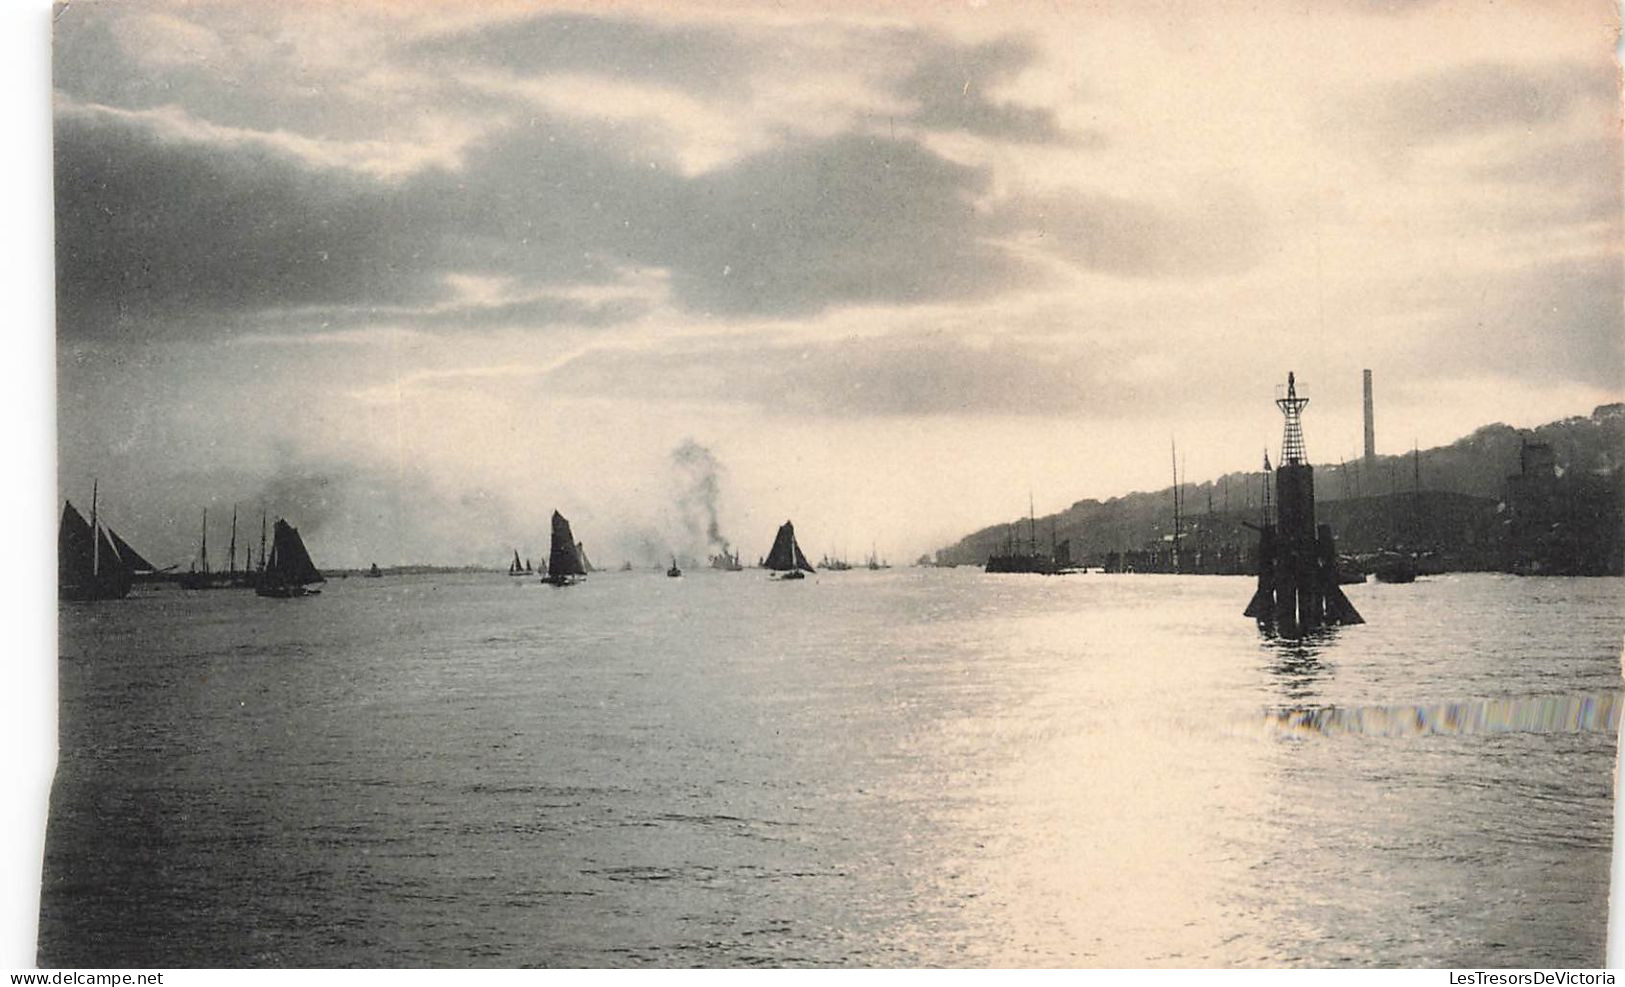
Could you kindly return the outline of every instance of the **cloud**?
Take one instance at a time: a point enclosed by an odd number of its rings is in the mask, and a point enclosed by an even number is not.
[[[499,68],[520,76],[561,73],[587,73],[641,82],[662,84],[713,96],[734,90],[757,59],[757,49],[726,29],[701,24],[669,23],[571,12],[531,15],[467,27],[417,40],[403,47],[404,55],[421,58],[455,71],[476,67]]]
[[[1012,230],[1022,243],[1059,256],[1087,270],[1124,277],[1145,278],[1190,278],[1240,273],[1252,267],[1261,257],[1268,229],[1264,212],[1249,194],[1238,188],[1204,185],[1180,200],[1165,203],[1086,192],[1013,203],[1006,217]]]
[[[420,294],[413,281],[413,247],[398,235],[385,195],[364,179],[329,171],[314,172],[278,154],[260,149],[163,139],[137,122],[67,113],[56,120],[55,172],[59,332],[66,336],[107,336],[139,325],[146,332],[159,320],[183,322],[215,313],[276,306],[408,299]]]
[[[973,45],[955,45],[939,41],[927,41],[916,65],[897,87],[898,94],[916,102],[917,108],[905,119],[928,129],[963,131],[977,136],[1031,143],[1047,143],[1064,139],[1053,112],[1049,107],[1023,105],[991,98],[988,94],[1032,63],[1036,54],[1034,47],[1022,39],[1009,38]]]
[[[1482,62],[1382,85],[1358,99],[1351,109],[1355,120],[1365,124],[1376,139],[1406,146],[1421,145],[1502,132],[1532,130],[1560,123],[1577,108],[1584,105],[1609,106],[1618,93],[1618,73],[1615,67],[1570,60],[1527,65],[1499,62]]]
[[[1625,270],[1617,253],[1600,256],[1567,259],[1538,264],[1514,272],[1487,274],[1480,282],[1439,288],[1439,300],[1449,313],[1433,331],[1420,334],[1415,345],[1415,363],[1444,373],[1464,375],[1483,370],[1527,381],[1576,382],[1616,390],[1625,376],[1625,315],[1621,312],[1620,299],[1625,296]]]

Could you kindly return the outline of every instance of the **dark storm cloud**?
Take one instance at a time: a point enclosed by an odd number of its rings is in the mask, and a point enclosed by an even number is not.
[[[725,313],[801,314],[816,311],[833,301],[903,303],[941,298],[968,298],[1015,285],[1019,273],[1015,263],[990,243],[987,219],[976,211],[976,201],[989,184],[986,172],[949,162],[912,142],[847,136],[813,145],[772,151],[697,179],[690,191],[690,223],[671,253],[674,289],[693,306]]]
[[[1033,62],[1036,55],[1032,45],[1022,40],[1009,38],[975,45],[958,45],[914,39],[924,47],[917,65],[898,85],[896,93],[917,103],[917,108],[907,119],[929,129],[958,130],[981,136],[1032,143],[1054,142],[1064,138],[1050,109],[990,99],[986,94]]]
[[[949,162],[912,142],[846,137],[767,152],[693,179],[650,167],[584,129],[547,122],[472,152],[463,173],[429,171],[392,186],[339,169],[320,169],[251,145],[163,139],[127,119],[73,111],[59,115],[56,172],[60,316],[63,335],[102,335],[158,321],[177,327],[218,315],[309,306],[427,305],[447,271],[510,275],[533,285],[610,283],[626,265],[668,268],[675,300],[690,310],[732,314],[796,315],[847,302],[904,302],[981,294],[1014,282],[1018,269],[988,239],[989,231],[974,204],[987,185],[986,173]],[[470,324],[500,318],[586,316],[605,323],[638,314],[637,306],[569,312],[567,302],[521,302],[509,311],[470,312]],[[445,313],[424,323],[453,323]]]
[[[675,86],[706,94],[717,94],[737,87],[755,58],[755,49],[726,29],[690,24],[665,24],[572,12],[548,13],[497,22],[412,43],[401,53],[457,68],[500,68],[522,76],[558,72],[580,72]]]
[[[688,312],[724,316],[798,317],[845,304],[892,304],[982,298],[1036,281],[1040,269],[1009,252],[1011,239],[1105,273],[1142,277],[1239,270],[1254,256],[1256,225],[1245,209],[1232,210],[1213,222],[1149,203],[1087,195],[1065,202],[992,204],[990,170],[950,161],[914,139],[856,134],[794,139],[695,176],[679,174],[643,152],[641,128],[603,121],[564,120],[530,106],[516,127],[488,133],[461,151],[460,167],[424,168],[391,182],[361,173],[357,152],[389,159],[390,148],[306,143],[304,130],[256,134],[224,129],[175,106],[142,117],[68,99],[58,113],[57,193],[60,329],[64,336],[93,337],[125,332],[209,334],[319,308],[328,327],[383,316],[401,325],[444,329],[515,324],[609,325],[645,314],[647,301],[581,303],[559,297],[564,286],[617,284],[629,268],[667,271],[670,301]],[[740,54],[741,43],[725,29],[646,24],[573,14],[538,16],[422,44],[415,57],[469,58],[493,44],[496,64],[580,69],[697,86]],[[1058,137],[1049,113],[992,101],[984,93],[1018,74],[1036,55],[1017,39],[962,47],[915,31],[858,32],[866,47],[897,54],[900,92],[918,106],[916,124],[1032,141]],[[59,45],[59,60],[65,91],[112,101],[119,93],[96,82],[133,76],[128,57],[99,22],[89,22]],[[459,309],[449,306],[445,276],[454,273],[505,277],[524,301]],[[285,102],[291,77],[265,89],[263,103]]]
[[[985,171],[952,163],[911,141],[846,136],[771,150],[690,179],[650,165],[577,128],[542,127],[523,131],[471,158],[462,175],[433,174],[409,184],[402,216],[411,229],[447,229],[451,263],[464,269],[500,271],[560,282],[609,280],[622,265],[668,269],[674,300],[689,311],[731,315],[797,315],[855,301],[893,303],[976,296],[1017,281],[1018,267],[988,240],[992,231],[975,205],[989,183]]]
[[[1358,101],[1354,108],[1356,118],[1367,123],[1379,138],[1407,144],[1422,144],[1510,129],[1527,129],[1558,123],[1577,107],[1588,103],[1603,106],[1616,99],[1618,73],[1612,65],[1564,61],[1530,65],[1480,63],[1387,85]]]
[[[219,312],[296,305],[409,299],[419,292],[413,280],[419,257],[393,224],[387,195],[371,182],[342,172],[310,170],[286,158],[244,146],[230,148],[160,139],[143,127],[117,119],[68,113],[57,115],[55,155],[58,328],[64,336],[107,336],[138,326],[149,331],[155,319],[183,321]]]

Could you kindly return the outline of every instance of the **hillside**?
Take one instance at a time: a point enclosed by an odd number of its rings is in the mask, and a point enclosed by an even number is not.
[[[1579,568],[1618,572],[1625,435],[1625,404],[1599,406],[1589,417],[1574,417],[1522,431],[1503,424],[1486,425],[1454,443],[1400,456],[1379,456],[1373,464],[1315,465],[1319,520],[1332,524],[1341,552],[1356,554],[1392,549],[1438,553],[1455,569],[1514,568],[1506,515],[1507,477],[1520,472],[1520,451],[1527,442],[1551,446],[1558,486],[1564,493],[1562,520],[1566,556],[1598,556]],[[1054,540],[1071,540],[1072,557],[1101,565],[1107,553],[1139,550],[1169,541],[1173,533],[1173,487],[1101,500],[1084,500],[1032,522],[1020,517],[985,527],[938,551],[937,560],[945,564],[980,564],[1012,536],[1027,540],[1030,530],[1043,550]],[[1184,544],[1251,546],[1255,537],[1243,523],[1258,521],[1264,475],[1258,471],[1230,473],[1211,481],[1183,484]]]

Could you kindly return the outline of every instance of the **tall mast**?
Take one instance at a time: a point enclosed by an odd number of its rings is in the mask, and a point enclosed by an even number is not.
[[[262,572],[266,567],[266,511],[262,506],[262,521],[260,561],[259,566]]]
[[[1181,530],[1181,513],[1179,479],[1179,462],[1175,440],[1171,437],[1170,441],[1171,463],[1173,478],[1173,506],[1172,571],[1178,573]]]
[[[202,523],[202,530],[200,554],[201,556],[201,568],[203,573],[209,573],[209,566],[207,550],[207,508],[203,508]]]
[[[1029,494],[1029,555],[1036,555],[1036,537],[1034,504],[1032,491],[1030,489]]]
[[[230,543],[228,552],[229,558],[229,572],[235,574],[236,549],[235,544],[237,513],[237,505],[234,503],[233,510]]]
[[[1420,469],[1419,446],[1413,441],[1414,490],[1420,492]]]
[[[97,497],[98,491],[97,487],[98,481],[93,478],[93,490],[91,520],[91,532],[93,548],[93,559],[92,576],[99,575],[99,548],[100,542],[97,515]]]

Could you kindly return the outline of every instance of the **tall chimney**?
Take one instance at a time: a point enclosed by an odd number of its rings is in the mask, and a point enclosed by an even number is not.
[[[1375,458],[1374,422],[1372,371],[1367,369],[1363,371],[1364,417],[1364,460],[1367,465],[1373,465]]]

